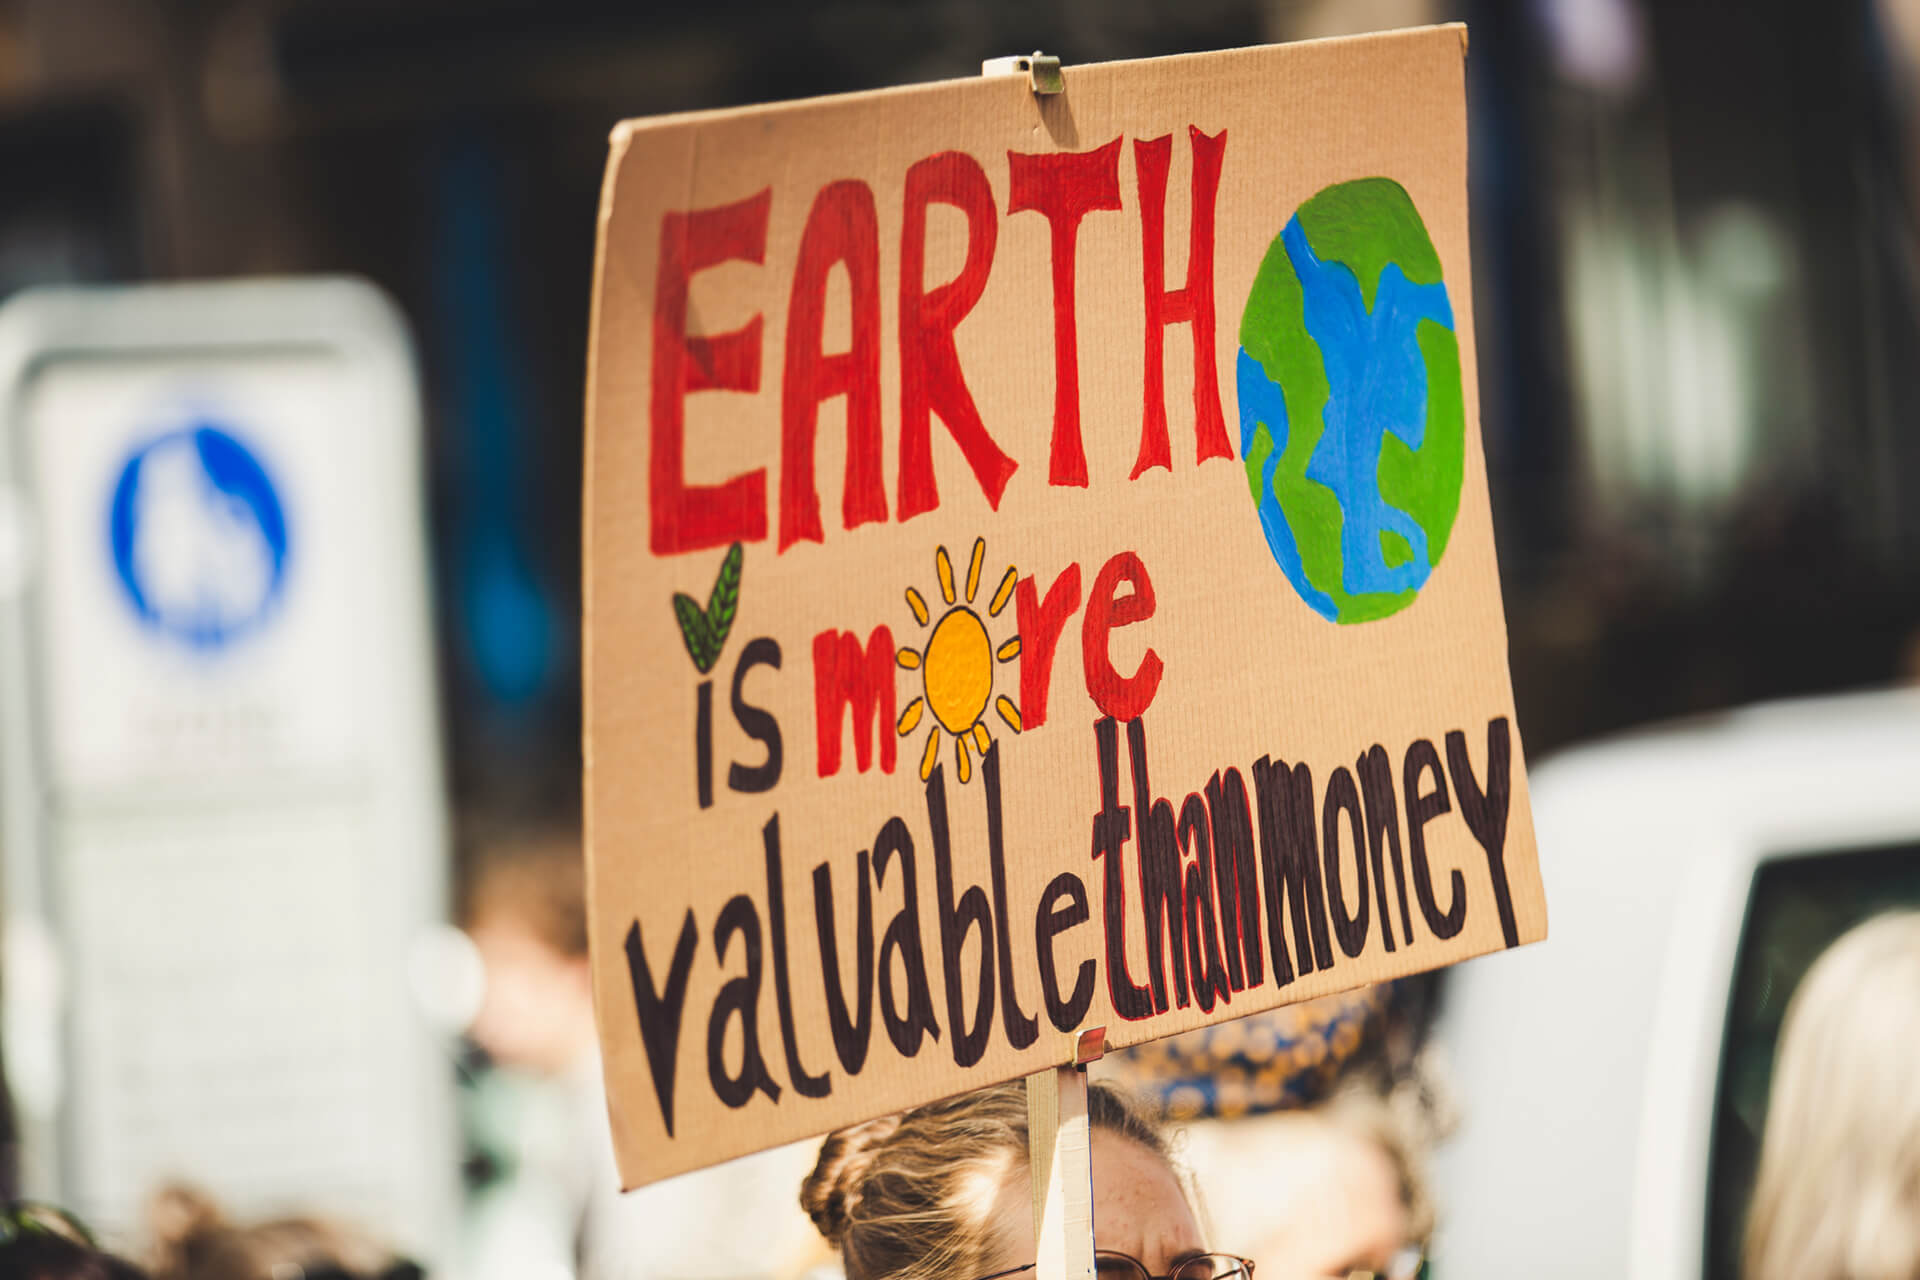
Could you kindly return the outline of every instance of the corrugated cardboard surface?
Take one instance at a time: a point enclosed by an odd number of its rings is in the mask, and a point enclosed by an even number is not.
[[[1480,436],[1467,222],[1463,29],[1438,30],[1066,69],[1066,93],[1037,98],[1021,76],[632,122],[615,131],[602,210],[590,388],[586,521],[586,812],[592,944],[612,1124],[625,1180],[632,1186],[1070,1059],[1077,1027],[1105,1026],[1116,1047],[1469,957],[1504,945],[1488,860],[1464,821],[1459,797],[1424,827],[1441,908],[1457,870],[1467,890],[1464,927],[1444,941],[1414,908],[1407,941],[1397,895],[1374,912],[1364,951],[1276,987],[1270,955],[1265,980],[1205,1014],[1197,1003],[1129,1022],[1115,1015],[1103,956],[1105,867],[1089,833],[1102,803],[1080,621],[1108,559],[1133,551],[1152,580],[1154,614],[1112,633],[1113,664],[1124,675],[1151,649],[1165,674],[1144,717],[1152,791],[1176,813],[1217,772],[1268,758],[1312,767],[1316,829],[1327,781],[1377,744],[1385,747],[1398,789],[1405,751],[1462,733],[1483,785],[1490,721],[1513,715]],[[1417,600],[1380,621],[1338,626],[1313,611],[1289,584],[1264,538],[1240,454],[1235,394],[1241,312],[1258,265],[1294,210],[1328,184],[1383,175],[1412,198],[1439,256],[1451,301],[1466,398],[1466,466],[1453,539]],[[852,631],[863,642],[884,623],[900,647],[926,648],[904,593],[915,587],[939,621],[936,549],[944,546],[963,593],[975,538],[985,539],[977,608],[996,647],[1017,632],[1017,608],[987,618],[984,604],[1009,565],[1040,593],[1078,563],[1082,603],[1058,638],[1044,723],[1016,736],[993,712],[1006,858],[1005,929],[1020,1010],[1039,1019],[1037,1042],[1021,1050],[1008,1041],[999,989],[984,1056],[956,1064],[922,751],[932,716],[897,740],[894,772],[857,767],[844,715],[837,773],[820,777],[815,727],[814,637]],[[768,536],[745,545],[736,617],[710,678],[688,656],[670,600],[677,591],[705,606],[726,545],[657,556],[650,547],[651,372],[662,217],[770,194],[763,261],[733,261],[695,273],[688,294],[687,331],[722,335],[760,317],[758,392],[691,390],[685,397],[685,480],[703,485],[764,468]],[[830,182],[859,178],[871,189],[877,211],[885,521],[843,527],[845,396],[820,410],[815,472],[824,537],[778,550],[782,384],[793,267],[816,194]],[[978,160],[993,191],[995,252],[978,304],[958,325],[955,345],[971,397],[993,441],[1018,464],[995,511],[939,417],[931,423],[939,507],[899,520],[902,186],[911,165],[954,150]],[[1172,464],[1132,478],[1144,413],[1142,234],[1134,141],[1172,136],[1166,198],[1166,288],[1186,284],[1193,130],[1226,135],[1215,212],[1216,360],[1232,457],[1196,464],[1190,326],[1165,331],[1166,404]],[[898,816],[913,840],[926,974],[939,1035],[903,1058],[890,1038],[876,997],[861,1069],[851,1075],[835,1052],[816,940],[814,868],[829,865],[842,980],[852,1001],[861,852]],[[1049,484],[1055,365],[1050,220],[1036,212],[1009,213],[1009,154],[1093,151],[1119,138],[1119,210],[1088,212],[1078,228],[1077,321],[1085,488]],[[673,1061],[671,1137],[641,1032],[626,943],[636,927],[660,990],[690,912],[696,934]],[[1034,914],[1047,884],[1063,871],[1084,881],[1093,918],[1053,939],[1063,992],[1085,960],[1099,967],[1093,1002],[1075,1028],[1054,1027],[1041,1005]],[[760,943],[757,1037],[770,1086],[729,1107],[709,1077],[739,1075],[741,1017],[714,1013],[725,983],[748,976],[747,933],[731,935],[723,964],[715,922],[735,895],[745,895]],[[984,776],[959,780],[952,736],[942,732],[939,781],[951,827],[953,894],[981,885],[991,903]],[[1544,936],[1545,920],[1517,732],[1504,848],[1519,942]],[[744,794],[728,786],[729,765],[758,766],[767,756],[732,712],[737,665],[764,636],[779,645],[780,666],[760,664],[740,678],[740,697],[777,720],[783,748],[778,783]],[[775,975],[764,829],[777,814],[793,1049],[804,1072],[827,1077],[823,1098],[794,1088]],[[1145,982],[1147,937],[1140,907],[1138,821],[1125,726],[1118,733],[1119,803],[1136,810],[1125,851],[1129,969]],[[942,283],[961,270],[968,227],[951,207],[934,205],[926,221],[925,283]],[[696,797],[697,686],[712,679],[712,807]],[[849,344],[849,286],[844,266],[830,276],[823,350]],[[874,946],[902,908],[899,866],[872,892]],[[975,1012],[980,936],[960,947],[965,1016]],[[1353,832],[1342,817],[1337,855],[1356,912]],[[994,664],[994,692],[1020,701],[1020,659]],[[896,668],[896,712],[921,693],[921,671]]]

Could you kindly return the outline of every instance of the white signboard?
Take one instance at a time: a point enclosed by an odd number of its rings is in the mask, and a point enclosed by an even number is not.
[[[128,1227],[158,1181],[190,1177],[243,1215],[294,1208],[344,1214],[431,1254],[450,1227],[457,1165],[449,1066],[409,989],[409,956],[445,913],[446,847],[425,577],[417,392],[405,331],[385,299],[364,285],[331,281],[28,294],[0,310],[0,485],[23,570],[0,601],[0,789],[9,952],[5,1049],[25,1132],[28,1188],[112,1229]]]

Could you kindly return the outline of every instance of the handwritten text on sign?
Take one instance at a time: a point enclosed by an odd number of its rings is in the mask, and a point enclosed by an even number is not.
[[[596,990],[621,1168],[634,1184],[1069,1059],[1074,1032],[1100,1024],[1120,1046],[1538,938],[1545,927],[1511,698],[1470,371],[1460,34],[1452,30],[1070,70],[1062,97],[1036,100],[1019,80],[988,80],[622,126],[610,164],[597,289],[588,485],[587,791]]]

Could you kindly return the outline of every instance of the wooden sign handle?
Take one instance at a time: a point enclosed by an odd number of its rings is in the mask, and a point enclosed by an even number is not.
[[[1039,1071],[1026,1078],[1034,1236],[1037,1244],[1035,1280],[1095,1280],[1090,1137],[1085,1070],[1075,1066],[1062,1066]]]

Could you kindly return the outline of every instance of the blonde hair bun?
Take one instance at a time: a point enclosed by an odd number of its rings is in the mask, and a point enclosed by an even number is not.
[[[802,1183],[799,1203],[838,1253],[848,1280],[943,1280],[956,1275],[981,1274],[996,1245],[991,1224],[992,1191],[1027,1173],[1028,1115],[1025,1083],[1015,1081],[921,1105],[907,1112],[837,1131],[824,1141],[814,1170]],[[1088,1085],[1089,1126],[1129,1139],[1172,1166],[1164,1139],[1152,1117],[1103,1081]]]
[[[822,1236],[836,1249],[841,1249],[861,1199],[862,1190],[881,1147],[899,1130],[903,1119],[897,1113],[836,1131],[825,1138],[814,1169],[801,1183],[800,1204]]]

